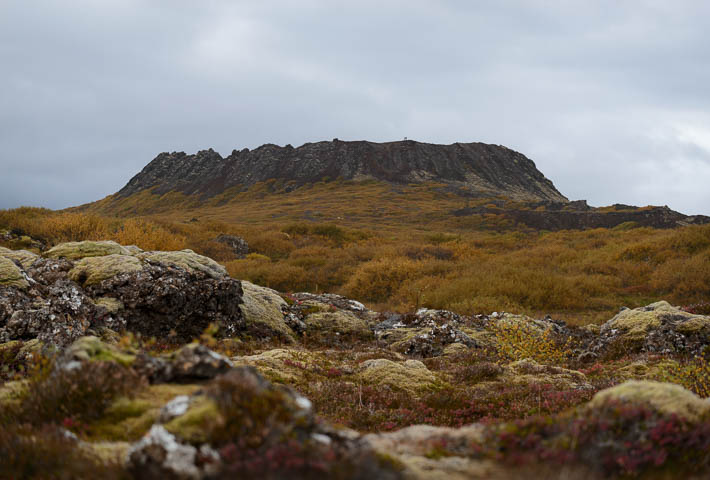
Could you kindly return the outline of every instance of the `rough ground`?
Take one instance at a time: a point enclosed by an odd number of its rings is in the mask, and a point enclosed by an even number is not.
[[[710,317],[689,312],[661,301],[636,309],[624,309],[600,326],[572,327],[551,318],[536,319],[511,313],[465,316],[446,311],[423,309],[407,314],[370,311],[359,302],[335,295],[287,294],[230,278],[218,263],[192,252],[148,252],[110,242],[81,242],[58,245],[40,255],[25,251],[0,249],[0,471],[11,478],[443,478],[608,478],[628,476],[646,478],[707,478],[710,471],[710,373],[705,359],[710,333]]]

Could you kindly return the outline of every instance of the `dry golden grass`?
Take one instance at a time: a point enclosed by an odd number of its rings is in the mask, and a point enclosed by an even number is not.
[[[392,186],[376,182],[335,182],[317,184],[285,194],[276,184],[261,184],[245,192],[231,191],[197,206],[197,199],[174,192],[161,196],[145,192],[123,201],[110,197],[83,208],[62,212],[28,208],[0,211],[0,228],[14,228],[47,242],[105,238],[147,249],[191,249],[221,261],[232,275],[283,291],[311,291],[340,293],[369,303],[373,307],[403,311],[421,306],[444,308],[467,314],[496,311],[506,311],[536,315],[551,314],[576,324],[598,322],[610,318],[622,305],[637,307],[663,298],[675,304],[696,303],[710,298],[710,225],[664,230],[645,228],[598,229],[585,231],[541,232],[513,226],[500,215],[451,216],[452,210],[489,201],[485,199],[463,199],[435,185]],[[255,254],[238,260],[228,247],[214,240],[221,233],[243,236]]]

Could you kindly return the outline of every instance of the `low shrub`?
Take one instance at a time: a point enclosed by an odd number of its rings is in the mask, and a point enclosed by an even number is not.
[[[531,359],[543,364],[562,366],[567,364],[571,354],[570,339],[561,344],[550,330],[542,330],[528,322],[522,321],[501,321],[495,324],[492,328],[495,336],[496,344],[499,354],[514,361],[526,359]]]
[[[9,412],[9,420],[19,423],[28,423],[36,426],[50,423],[79,428],[82,424],[98,418],[114,399],[121,395],[129,396],[138,391],[143,383],[142,379],[132,370],[113,362],[83,362],[80,367],[71,370],[55,369],[32,380],[22,401],[14,411]]]
[[[659,376],[662,381],[674,383],[678,384],[704,398],[710,397],[710,364],[704,357],[695,357],[694,359],[678,363],[669,363],[661,365]]]

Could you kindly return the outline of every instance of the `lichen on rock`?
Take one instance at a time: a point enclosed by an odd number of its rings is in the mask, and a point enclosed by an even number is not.
[[[307,327],[307,332],[310,338],[318,339],[326,343],[339,343],[347,341],[372,339],[374,335],[365,320],[348,311],[338,310],[311,313],[305,317],[304,321]]]
[[[710,341],[710,316],[691,314],[671,305],[665,301],[659,301],[646,306],[634,309],[624,308],[615,316],[601,326],[599,336],[592,345],[592,350],[613,355],[618,355],[637,352],[699,354]]]
[[[21,268],[16,265],[14,261],[0,255],[0,287],[12,287],[24,289],[29,287],[29,283]]]
[[[71,260],[75,260],[83,258],[110,255],[114,254],[121,255],[131,255],[130,251],[114,241],[83,241],[79,242],[68,242],[59,244],[48,250],[43,255],[48,258],[66,258]]]
[[[201,272],[209,276],[214,279],[219,279],[228,276],[226,269],[224,267],[208,257],[200,255],[189,249],[178,251],[156,251],[139,253],[135,255],[141,259],[149,262],[178,267],[190,272]]]
[[[437,388],[442,384],[434,373],[429,370],[421,361],[415,360],[408,360],[402,363],[398,363],[384,358],[367,360],[361,364],[362,370],[359,377],[366,383],[376,385],[387,385],[393,388],[410,392],[416,393]]]
[[[276,337],[290,343],[294,341],[293,331],[286,324],[283,311],[288,305],[279,294],[274,290],[256,285],[246,281],[242,281],[243,297],[243,302],[240,306],[246,325],[247,333],[251,335],[256,339],[262,339],[270,337]]]
[[[82,285],[87,286],[94,285],[120,274],[140,271],[143,267],[139,259],[133,256],[116,254],[82,258],[75,263],[74,267],[69,273],[69,278],[74,281]]]
[[[29,268],[39,256],[36,254],[26,250],[12,250],[4,247],[0,247],[0,257],[4,257],[11,260],[19,262],[21,266],[25,269]]]
[[[676,415],[690,421],[698,421],[702,419],[707,419],[710,414],[710,401],[702,399],[693,393],[678,385],[648,380],[631,380],[617,386],[598,392],[586,407],[593,410],[615,402],[647,407],[663,415]]]

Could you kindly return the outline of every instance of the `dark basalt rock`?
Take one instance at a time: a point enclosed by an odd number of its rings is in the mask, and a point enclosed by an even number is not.
[[[117,195],[120,199],[150,188],[158,194],[176,191],[205,198],[212,197],[234,187],[244,188],[269,180],[283,181],[285,190],[292,190],[306,184],[336,179],[353,180],[375,179],[398,184],[419,183],[430,181],[438,182],[461,188],[470,193],[500,195],[532,201],[539,200],[562,202],[568,201],[526,156],[502,146],[479,143],[457,143],[449,145],[440,145],[408,141],[381,143],[362,141],[347,142],[336,140],[305,144],[297,148],[266,144],[254,150],[234,151],[225,159],[211,149],[188,155],[183,152],[161,153],[125,186]]]
[[[189,272],[182,269],[161,265],[146,265],[141,271],[120,274],[93,286],[87,287],[87,291],[93,297],[110,297],[121,301],[123,309],[116,314],[125,321],[127,330],[151,337],[164,338],[170,331],[175,332],[172,340],[183,343],[197,337],[212,323],[216,323],[220,329],[220,336],[232,336],[245,327],[239,306],[241,302],[242,290],[240,282],[228,277],[215,279],[201,272]]]
[[[675,211],[666,206],[660,207],[635,207],[626,205],[616,204],[611,207],[599,208],[590,207],[584,200],[569,202],[565,205],[552,202],[542,202],[526,204],[524,209],[510,208],[495,208],[487,206],[470,207],[453,211],[452,215],[460,217],[474,215],[499,214],[518,223],[535,229],[552,231],[603,228],[613,228],[626,223],[631,227],[676,228],[680,226],[695,225],[710,223],[710,217],[701,215],[689,216]]]
[[[242,283],[227,276],[217,277],[206,272],[182,268],[153,261],[143,263],[141,270],[117,274],[94,285],[82,285],[72,280],[70,272],[77,262],[65,259],[38,258],[23,274],[28,278],[26,287],[0,286],[0,343],[9,341],[38,339],[47,347],[63,348],[82,336],[96,334],[106,328],[119,332],[125,330],[148,336],[184,343],[196,338],[213,322],[219,327],[218,336],[233,336],[245,328],[244,321],[239,306],[242,302]]]

